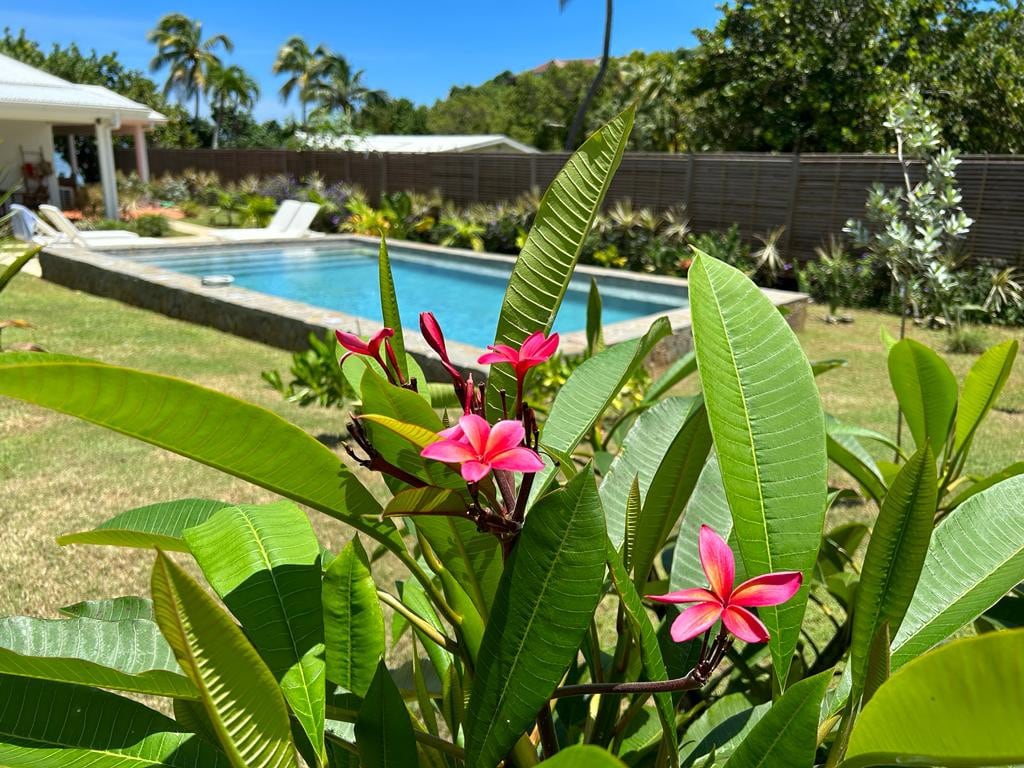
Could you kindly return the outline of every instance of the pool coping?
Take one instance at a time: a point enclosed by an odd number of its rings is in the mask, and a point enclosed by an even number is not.
[[[100,252],[69,246],[48,246],[39,256],[43,279],[68,287],[118,300],[291,351],[308,349],[308,336],[340,328],[366,337],[380,328],[380,322],[239,287],[203,285],[201,278],[118,257],[118,251],[145,252],[202,248],[210,244],[166,243],[134,247],[129,243],[106,246]],[[652,352],[648,363],[653,370],[661,369],[692,348],[691,319],[689,306],[605,325],[602,332],[607,345],[642,336],[657,317],[667,317],[674,332],[660,342]],[[686,279],[578,265],[574,275],[595,277],[606,283],[632,287],[646,283],[663,289],[689,290]],[[391,245],[434,254],[456,261],[515,264],[516,256],[477,252],[395,239]],[[306,245],[314,247],[334,243],[355,242],[379,247],[378,238],[348,234],[295,240],[272,239],[217,243],[224,247],[250,246],[263,247]],[[446,375],[438,359],[417,329],[403,328],[405,347],[432,378]],[[807,294],[762,288],[774,305],[790,307],[787,319],[793,327],[802,327]],[[446,342],[452,363],[459,368],[486,375],[487,367],[476,362],[483,349],[455,340]],[[560,334],[560,350],[569,356],[586,350],[585,330]]]

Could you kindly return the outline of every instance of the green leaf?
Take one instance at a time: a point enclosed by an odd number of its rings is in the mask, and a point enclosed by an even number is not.
[[[179,724],[137,702],[96,688],[25,678],[0,675],[0,689],[3,693],[3,705],[0,709],[0,764],[8,768],[124,768],[131,765],[140,768],[226,768],[228,761],[213,746],[195,734],[182,732]]]
[[[626,768],[625,764],[605,750],[593,745],[575,745],[560,751],[553,757],[539,764],[551,768]]]
[[[42,250],[42,246],[31,247],[14,259],[4,270],[0,275],[0,293],[4,290],[13,278],[23,269],[26,264]]]
[[[61,613],[74,617],[88,618],[106,621],[143,620],[153,621],[152,604],[150,600],[134,596],[124,596],[110,599],[80,602],[60,609]]]
[[[541,441],[559,455],[571,453],[592,428],[657,342],[671,333],[671,327],[666,318],[658,318],[643,337],[621,342],[586,360],[575,369],[556,396],[542,430]],[[555,466],[548,464],[536,477],[531,496],[534,500],[539,497],[556,474]]]
[[[194,698],[198,693],[182,673],[171,650],[152,621],[141,619],[114,621],[84,618],[50,620],[19,616],[0,618],[0,673],[168,697]]]
[[[306,514],[291,502],[284,501],[263,505],[241,505],[220,510],[203,524],[185,531],[185,540],[211,586],[242,625],[248,637],[275,678],[321,763],[326,761],[323,742],[325,687],[324,632],[320,599],[321,577],[319,545]]]
[[[468,708],[467,735],[467,765],[494,765],[505,756],[544,705],[576,655],[603,590],[606,536],[603,513],[591,469],[582,471],[562,489],[545,495],[530,512],[513,553],[506,564],[477,662],[477,671]]]
[[[954,450],[958,453],[971,442],[979,425],[997,401],[1011,372],[1019,347],[1018,341],[1011,339],[991,347],[976,360],[965,379],[956,415]]]
[[[665,454],[690,417],[693,406],[693,398],[674,397],[663,400],[641,414],[627,434],[621,448],[600,485],[600,494],[606,514],[606,522],[611,540],[617,547],[621,547],[625,537],[625,511],[632,485],[636,481],[643,499]]]
[[[624,522],[624,533],[623,540],[620,550],[622,554],[623,563],[628,573],[631,570],[633,551],[636,540],[636,535],[642,504],[638,477],[634,476],[627,499]]]
[[[233,768],[247,768],[252,765],[298,768],[298,757],[292,738],[285,700],[271,672],[238,627],[195,580],[163,553],[158,551],[151,584],[156,620],[182,667],[199,692],[199,699]]]
[[[899,631],[894,633],[891,664],[896,669],[948,637],[983,613],[1019,582],[1024,571],[1024,476],[1018,476],[1002,482],[970,498],[948,515],[934,531],[915,593]]]
[[[800,681],[789,688],[756,723],[726,763],[726,768],[772,768],[776,766],[813,766],[817,744],[817,732],[820,706],[832,674],[830,669],[817,675]]]
[[[794,598],[779,606],[759,610],[770,635],[769,645],[777,679],[784,685],[798,638],[823,526],[827,487],[827,467],[824,419],[811,368],[792,330],[764,293],[740,272],[699,252],[688,273],[694,338],[701,382],[723,483],[732,513],[739,548],[749,577],[786,569],[804,572],[804,586]]]
[[[591,277],[587,308],[586,323],[586,333],[588,356],[592,356],[603,349],[604,345],[602,326],[602,302],[596,279]]]
[[[712,754],[720,761],[728,758],[749,733],[760,719],[771,708],[771,703],[752,706],[745,694],[736,693],[724,696],[716,701],[688,728],[679,754],[682,768],[689,768],[697,763],[698,759]]]
[[[712,456],[707,460],[688,503],[677,537],[674,549],[669,584],[670,591],[707,584],[707,578],[699,559],[699,532],[702,525],[707,524],[728,541],[732,532],[733,523],[716,457]]]
[[[706,412],[701,397],[692,401],[688,417],[666,452],[653,478],[645,496],[639,520],[632,561],[635,584],[638,590],[643,590],[650,570],[689,500],[707,460],[712,440]]]
[[[331,450],[310,435],[270,411],[175,378],[81,360],[74,360],[38,353],[11,353],[0,356],[0,395],[14,397],[89,421],[191,458],[333,516],[398,550],[404,545],[392,522],[380,519],[380,505]]]
[[[941,506],[946,509],[955,509],[973,496],[1007,479],[1024,474],[1024,461],[1014,463],[997,472],[977,480],[967,488],[956,495],[952,500]]]
[[[828,458],[852,477],[867,496],[878,504],[885,495],[886,489],[882,475],[873,459],[854,436],[829,433],[826,438],[827,454]]]
[[[927,442],[935,456],[941,456],[952,426],[957,404],[958,391],[956,380],[945,361],[930,348],[912,339],[903,339],[891,347],[888,357],[888,365],[891,384],[918,449]]]
[[[504,296],[494,342],[518,347],[530,333],[551,328],[587,236],[622,157],[634,119],[635,108],[631,106],[593,134],[571,157],[544,194],[527,239],[517,259]],[[491,368],[487,389],[488,416],[493,420],[500,411],[499,390],[515,391],[515,380],[509,366],[498,365]]]
[[[502,560],[500,545],[494,536],[478,531],[475,524],[468,520],[449,516],[432,517],[422,516],[415,519],[417,530],[422,534],[445,567],[468,594],[484,619],[488,616],[501,578]]]
[[[361,706],[355,724],[355,736],[362,768],[412,768],[418,765],[415,740],[411,721],[406,706],[385,665],[381,660]]]
[[[888,624],[890,635],[898,631],[915,591],[926,555],[936,507],[937,480],[935,473],[935,460],[926,442],[922,450],[917,451],[903,467],[893,482],[882,504],[869,541],[853,607],[852,634],[850,651],[854,690],[862,691],[867,672],[867,664],[873,639],[883,624]]]
[[[202,523],[219,510],[232,506],[230,503],[203,499],[184,499],[168,502],[162,502],[122,512],[92,530],[58,536],[57,543],[63,546],[71,544],[86,544],[131,547],[149,549],[156,547],[169,551],[188,551],[181,534],[184,530]]]
[[[848,366],[848,360],[839,358],[830,358],[832,359],[816,360],[811,362],[812,373],[816,377],[835,369]]]
[[[697,371],[696,353],[692,351],[683,355],[673,362],[651,385],[644,394],[643,404],[652,404],[668,393],[672,388]]]
[[[369,688],[377,669],[378,663],[387,650],[384,619],[367,555],[357,536],[349,542],[329,565],[324,575],[323,592],[324,626],[326,642],[327,677],[332,682],[360,696],[364,696]]]
[[[380,244],[378,262],[380,291],[383,325],[394,329],[394,335],[390,340],[394,352],[400,368],[401,375],[408,380],[409,371],[405,364],[406,358],[402,323],[397,298],[388,252],[385,240],[382,235]]]
[[[862,710],[853,730],[843,766],[849,768],[890,765],[935,766],[990,766],[1024,764],[1024,729],[1020,728],[1024,702],[1024,630],[1009,630],[959,640],[917,658],[892,675]]]
[[[640,649],[641,661],[646,679],[650,681],[668,680],[669,676],[663,659],[655,629],[638,593],[630,580],[624,565],[612,542],[608,539],[606,547],[606,558],[613,583]],[[659,719],[662,725],[662,734],[669,759],[673,765],[677,763],[678,746],[676,730],[675,709],[671,693],[658,693],[653,696]]]

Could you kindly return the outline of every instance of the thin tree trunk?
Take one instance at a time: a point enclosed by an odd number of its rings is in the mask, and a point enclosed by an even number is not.
[[[200,98],[200,93],[197,87],[195,94],[194,120],[196,125],[198,126],[199,120]]]
[[[565,150],[570,151],[575,149],[578,142],[578,138],[582,131],[586,113],[602,82],[606,73],[610,55],[610,43],[612,26],[613,0],[606,0],[606,14],[602,55],[598,71],[577,111],[565,141]]]

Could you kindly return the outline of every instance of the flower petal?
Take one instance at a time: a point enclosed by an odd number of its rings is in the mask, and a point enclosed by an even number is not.
[[[533,450],[523,447],[518,447],[495,455],[489,454],[485,457],[493,468],[516,472],[532,473],[538,472],[545,467],[542,459]]]
[[[722,614],[722,606],[717,603],[699,603],[685,610],[676,618],[671,627],[670,633],[672,638],[675,642],[684,642],[698,636],[708,630],[719,618]]]
[[[470,460],[462,464],[461,471],[462,476],[467,482],[476,483],[489,473],[491,468],[490,465],[474,460]]]
[[[478,358],[478,363],[485,364],[493,364],[508,363],[515,364],[519,357],[518,351],[506,345],[500,344],[488,346],[491,351],[486,353]]]
[[[719,602],[718,598],[711,592],[704,588],[690,588],[673,592],[663,595],[648,595],[647,599],[658,602],[674,604],[702,602],[711,602],[715,603]]]
[[[461,426],[456,424],[437,433],[440,437],[450,440],[466,442]]]
[[[358,335],[340,330],[336,330],[335,334],[338,341],[341,346],[350,352],[355,354],[364,355],[371,354],[368,345]]]
[[[425,458],[452,463],[460,463],[475,460],[479,457],[463,442],[453,440],[442,440],[428,445],[422,449],[420,455]]]
[[[519,357],[531,357],[535,355],[536,350],[540,348],[544,343],[545,339],[543,331],[537,331],[532,333],[520,344]]]
[[[735,563],[733,554],[726,541],[709,526],[702,524],[699,536],[699,551],[701,563],[704,571],[708,578],[711,589],[723,603],[727,600],[733,588],[735,572]]]
[[[449,359],[443,333],[435,317],[432,312],[424,312],[420,314],[420,326],[421,332],[424,337],[433,350],[438,353],[443,362],[447,363]]]
[[[551,357],[557,349],[559,342],[559,337],[558,333],[554,333],[544,341],[534,353],[535,356],[545,360]]]
[[[459,424],[469,445],[476,453],[478,457],[483,456],[486,450],[490,430],[490,426],[485,419],[475,414],[470,413],[460,417]]]
[[[725,626],[736,637],[748,643],[760,643],[767,642],[769,635],[766,627],[754,614],[742,607],[729,606],[722,612],[722,619]]]
[[[517,420],[503,420],[498,422],[491,428],[488,438],[486,448],[486,455],[496,455],[513,449],[521,445],[525,436],[525,431],[521,422]]]
[[[802,573],[793,571],[785,571],[765,574],[745,581],[734,590],[729,599],[729,605],[750,607],[771,606],[782,603],[790,599],[799,589],[802,583]]]
[[[394,330],[388,327],[384,327],[370,338],[367,345],[370,354],[377,358],[381,346],[386,340],[394,336]]]

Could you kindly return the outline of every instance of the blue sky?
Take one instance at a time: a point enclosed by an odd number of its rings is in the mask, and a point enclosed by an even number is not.
[[[261,120],[296,112],[295,104],[282,105],[277,94],[281,81],[269,71],[279,45],[290,35],[301,34],[312,44],[323,42],[346,55],[355,67],[365,69],[367,84],[426,105],[445,95],[452,85],[477,84],[504,70],[521,71],[553,58],[581,58],[599,54],[603,23],[604,0],[572,0],[564,12],[558,11],[558,0],[434,0],[351,1],[347,0],[251,0],[247,2],[182,2],[107,0],[39,0],[29,3],[5,2],[0,23],[15,30],[24,26],[28,36],[44,44],[77,42],[82,49],[115,50],[129,66],[146,69],[154,51],[145,34],[162,14],[178,11],[203,21],[205,34],[226,32],[237,46],[229,60],[246,68],[260,83],[264,95],[255,113]],[[692,29],[712,25],[717,17],[716,0],[617,0],[612,53],[619,55],[635,50],[673,49],[693,43]]]

